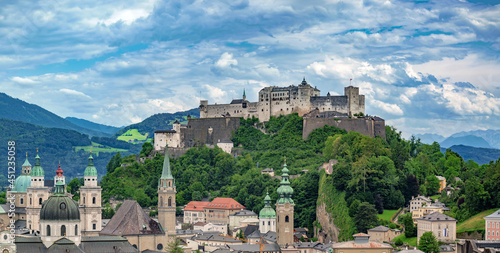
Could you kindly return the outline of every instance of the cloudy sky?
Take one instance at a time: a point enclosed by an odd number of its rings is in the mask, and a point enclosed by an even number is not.
[[[37,2],[36,1],[2,1],[0,15],[0,91],[45,108],[63,117],[72,116],[110,125],[120,126],[138,122],[155,113],[180,111],[197,107],[200,99],[208,99],[210,103],[226,103],[240,97],[245,87],[249,101],[256,101],[258,90],[265,86],[299,84],[303,77],[325,93],[341,94],[350,81],[366,95],[366,113],[384,118],[407,136],[420,133],[435,133],[447,136],[455,132],[479,129],[500,129],[500,6],[497,1],[462,0],[408,1],[378,0],[322,0],[303,1],[237,0],[97,1],[46,0]]]

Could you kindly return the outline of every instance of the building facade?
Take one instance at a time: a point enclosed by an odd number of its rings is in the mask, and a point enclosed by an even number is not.
[[[368,230],[367,232],[370,237],[372,241],[379,242],[389,242],[393,240],[393,239],[401,234],[401,230],[395,229],[391,229],[385,226],[379,226]]]
[[[417,219],[417,242],[423,234],[427,232],[431,231],[438,241],[447,242],[454,242],[456,238],[456,220],[444,214],[437,212],[435,212]]]
[[[293,245],[294,241],[294,202],[292,199],[293,189],[290,185],[288,170],[285,162],[284,166],[282,170],[282,178],[280,186],[277,190],[279,197],[276,203],[276,209],[277,223],[276,227],[277,241],[278,245],[283,248]]]
[[[410,204],[409,209],[410,207],[410,212],[412,212],[419,209],[421,207],[430,206],[432,202],[431,199],[420,195],[416,197],[412,197],[411,201],[410,199]]]
[[[243,99],[235,99],[229,104],[221,104],[209,105],[207,100],[200,101],[200,118],[204,118],[227,117],[226,116],[247,118],[256,117],[262,122],[268,121],[271,116],[288,115],[296,112],[300,117],[317,107],[321,112],[334,111],[344,113],[350,115],[365,113],[365,96],[359,94],[359,88],[351,86],[345,87],[343,96],[331,96],[328,92],[327,96],[320,96],[320,92],[316,87],[312,87],[305,79],[298,86],[292,85],[285,87],[266,87],[260,90],[258,96],[258,102],[249,102],[243,93]]]
[[[231,198],[224,198],[218,197],[213,200],[204,208],[205,212],[205,222],[215,224],[229,224],[229,216],[241,210],[245,210],[245,207],[233,199]]]
[[[190,201],[184,208],[184,213],[183,222],[189,224],[194,224],[200,222],[205,222],[205,207],[211,202],[205,201]]]
[[[485,240],[500,241],[500,209],[499,209],[492,214],[485,217],[484,216],[485,222]]]
[[[241,223],[244,221],[250,218],[257,219],[258,217],[258,215],[254,212],[250,210],[241,210],[229,215],[229,229],[231,230],[235,228],[245,226]]]
[[[394,248],[390,245],[370,240],[370,235],[362,233],[353,235],[355,241],[349,241],[336,243],[331,245],[332,253],[358,253],[362,252],[369,253],[392,253]]]

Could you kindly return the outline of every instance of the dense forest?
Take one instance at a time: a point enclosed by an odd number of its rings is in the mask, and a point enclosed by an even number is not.
[[[386,209],[398,209],[406,204],[416,194],[435,195],[440,187],[436,175],[445,176],[450,184],[458,189],[452,194],[442,198],[452,210],[447,214],[461,221],[484,209],[500,206],[499,193],[500,161],[481,166],[471,160],[465,161],[456,153],[450,150],[441,153],[439,144],[426,145],[414,138],[405,141],[397,130],[387,126],[387,139],[374,138],[328,126],[314,130],[306,141],[302,139],[302,118],[295,114],[270,119],[264,124],[255,119],[241,120],[241,126],[234,134],[232,140],[236,146],[242,145],[243,149],[236,158],[217,148],[198,147],[190,149],[181,158],[171,159],[173,174],[176,180],[178,206],[185,205],[191,200],[212,199],[218,196],[234,198],[249,209],[258,212],[263,206],[263,199],[268,189],[273,200],[278,198],[275,190],[279,185],[279,180],[260,173],[263,168],[273,168],[278,176],[285,159],[291,174],[301,176],[291,180],[294,191],[293,198],[295,202],[295,227],[308,227],[312,232],[315,219],[317,202],[326,202],[342,233],[339,239],[348,240],[354,231],[365,232],[369,228],[379,224],[376,215]],[[164,158],[159,154],[142,164],[136,161],[135,156],[122,157],[118,153],[108,163],[106,176],[102,178],[103,200],[134,198],[143,206],[155,206],[157,202],[157,184]],[[339,162],[334,166],[332,175],[327,175],[318,168],[330,159],[335,159]],[[151,143],[144,143],[141,157],[150,155],[152,148]],[[459,177],[462,181],[456,182],[455,177]]]

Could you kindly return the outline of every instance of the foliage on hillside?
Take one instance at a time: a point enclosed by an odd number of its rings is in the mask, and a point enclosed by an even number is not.
[[[10,140],[16,140],[16,148],[17,168],[16,172],[20,173],[22,164],[26,157],[26,152],[28,152],[28,158],[31,164],[34,165],[34,159],[38,147],[41,164],[45,171],[46,179],[54,176],[60,162],[66,176],[70,178],[82,175],[87,165],[89,153],[81,150],[77,152],[74,151],[74,146],[88,146],[92,144],[87,135],[71,130],[56,128],[46,128],[23,122],[0,119],[0,142],[5,143]],[[101,176],[105,173],[104,168],[109,160],[114,154],[106,153],[101,153],[98,155],[94,155],[94,162]],[[3,177],[7,170],[5,170],[1,173],[0,185],[5,186],[8,184]],[[0,151],[7,155],[7,145],[0,145]],[[5,155],[0,160],[7,165],[7,156]]]
[[[92,136],[108,136],[109,134],[79,126],[39,106],[27,103],[19,99],[14,98],[0,92],[0,118],[9,120],[20,121],[46,127],[53,127],[74,130]],[[11,136],[16,137],[17,135]]]
[[[470,159],[474,161],[480,165],[487,164],[491,161],[497,160],[500,156],[500,149],[490,148],[479,148],[470,146],[460,145],[455,145],[450,147],[451,150],[459,154],[463,157],[466,161]],[[445,149],[441,148],[441,152],[445,152]]]
[[[468,232],[476,231],[485,230],[485,222],[484,217],[490,215],[497,210],[498,210],[498,208],[494,208],[492,209],[486,210],[479,213],[471,217],[463,222],[458,223],[457,226],[457,230],[456,228],[457,233]]]
[[[121,129],[121,128],[96,123],[83,119],[76,118],[74,117],[66,117],[65,119],[76,125],[89,129],[105,133],[111,136]]]
[[[138,133],[145,135],[146,133],[150,137],[154,136],[154,131],[163,129],[164,130],[172,129],[172,124],[177,120],[180,122],[185,121],[186,116],[190,115],[194,118],[199,118],[199,108],[195,108],[190,110],[181,112],[171,113],[161,113],[153,115],[147,118],[141,122],[134,124],[128,126],[123,128],[115,134],[114,139],[131,129],[137,129]]]

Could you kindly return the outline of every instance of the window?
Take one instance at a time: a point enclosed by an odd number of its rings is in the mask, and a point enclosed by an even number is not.
[[[66,234],[66,227],[67,226],[63,225],[61,227],[61,236],[65,236]]]
[[[42,205],[42,198],[39,198],[39,205]]]
[[[96,224],[94,222],[93,226],[93,230],[96,230]]]
[[[172,199],[170,196],[168,200],[168,205],[169,207],[172,206]]]
[[[97,198],[93,197],[92,202],[92,204],[96,204],[96,199]]]
[[[269,220],[268,223],[269,227],[271,224],[271,222]]]
[[[75,236],[78,235],[78,225],[75,225]]]
[[[262,223],[264,224],[262,224],[264,227],[265,223],[264,220]]]
[[[46,228],[47,232],[47,236],[51,236],[51,230],[50,225],[47,225],[47,230]]]
[[[289,221],[289,216],[285,216],[285,222],[288,223]]]
[[[86,198],[84,196],[83,200],[83,204],[85,204],[85,200]]]
[[[163,248],[163,246],[160,242],[157,246],[158,251],[159,250],[162,250]]]

